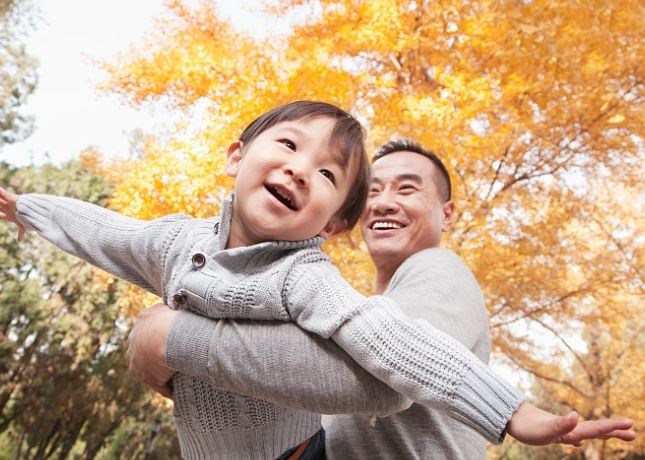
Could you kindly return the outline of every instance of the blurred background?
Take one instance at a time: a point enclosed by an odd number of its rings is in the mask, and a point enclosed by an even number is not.
[[[394,137],[412,137],[445,159],[453,180],[458,213],[455,228],[444,241],[470,265],[485,292],[494,347],[493,366],[547,410],[565,413],[570,407],[586,418],[618,416],[633,418],[639,433],[645,421],[645,311],[643,300],[645,113],[645,5],[639,1],[406,1],[402,0],[144,1],[131,2],[0,0],[0,184],[20,193],[43,192],[82,198],[143,219],[179,212],[201,217],[214,215],[233,184],[222,172],[225,148],[253,118],[272,107],[297,99],[322,99],[352,111],[367,127],[369,150]],[[17,245],[14,228],[1,224],[0,233],[0,459],[57,459],[179,458],[169,403],[143,388],[127,371],[124,340],[137,313],[157,299],[59,252],[34,236]],[[592,441],[579,450],[567,447],[527,448],[509,441],[488,450],[490,459],[645,459],[645,441],[641,433],[634,443]],[[328,241],[325,248],[348,280],[365,293],[370,292],[373,270],[358,232]]]

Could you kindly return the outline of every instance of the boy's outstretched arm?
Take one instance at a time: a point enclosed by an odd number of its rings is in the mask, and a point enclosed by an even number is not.
[[[34,230],[42,237],[67,253],[80,258],[116,276],[157,295],[161,295],[168,267],[172,268],[177,256],[176,251],[170,252],[171,243],[190,220],[187,216],[169,216],[151,221],[144,221],[128,217],[99,206],[71,198],[40,194],[25,194],[17,197],[6,193],[7,215],[28,230]]]
[[[0,187],[0,219],[12,222],[18,227],[17,241],[21,241],[23,238],[25,233],[25,229],[22,223],[18,219],[16,215],[16,206],[18,195],[11,193]]]
[[[408,319],[391,300],[382,296],[362,297],[347,284],[329,264],[314,263],[304,265],[284,283],[290,316],[303,328],[334,341],[364,368],[382,381],[416,402],[443,411],[472,427],[490,442],[501,443],[507,431],[524,443],[548,443],[557,440],[575,443],[578,435],[584,438],[595,425],[582,424],[579,430],[568,433],[559,430],[553,437],[553,423],[559,419],[556,415],[537,417],[541,412],[529,411],[529,417],[523,417],[529,405],[518,411],[525,398],[458,342],[424,321]],[[620,438],[623,422],[610,421],[602,426]],[[519,423],[508,425],[511,420],[519,415]],[[535,431],[536,422],[544,429]]]
[[[517,409],[507,426],[507,431],[510,436],[525,444],[538,446],[543,445],[560,443],[573,445],[579,448],[583,441],[591,439],[609,439],[613,438],[625,441],[633,441],[637,435],[631,429],[634,423],[628,419],[619,418],[594,420],[578,422],[578,414],[573,411],[565,416],[560,416],[544,411],[525,401]]]

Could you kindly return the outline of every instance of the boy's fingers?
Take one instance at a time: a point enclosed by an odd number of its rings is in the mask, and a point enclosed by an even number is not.
[[[587,421],[581,423],[570,433],[563,436],[563,442],[575,445],[579,445],[583,440],[590,439],[606,439],[615,438],[626,441],[632,441],[635,437],[635,433],[629,429],[633,426],[632,420],[622,419],[605,419],[607,420]]]
[[[557,417],[554,421],[554,427],[556,435],[561,439],[563,439],[565,435],[575,429],[578,423],[579,416],[575,411],[571,411],[567,416]]]
[[[16,201],[16,195],[8,192],[0,186],[0,200],[1,200],[6,203],[10,204]]]
[[[629,430],[615,430],[599,437],[603,439],[618,439],[624,441],[633,441],[636,437],[636,432]]]
[[[20,242],[24,238],[25,232],[25,227],[20,224],[18,224],[18,232],[17,241]]]

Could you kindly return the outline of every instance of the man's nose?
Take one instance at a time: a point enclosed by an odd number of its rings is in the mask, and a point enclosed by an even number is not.
[[[385,214],[394,213],[400,208],[393,194],[387,191],[382,191],[372,198],[368,199],[368,205],[367,207],[377,214]]]

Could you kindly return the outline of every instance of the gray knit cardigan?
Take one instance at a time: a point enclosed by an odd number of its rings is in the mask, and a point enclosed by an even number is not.
[[[63,250],[162,297],[172,308],[183,309],[211,318],[234,318],[293,321],[305,330],[333,340],[370,373],[415,402],[447,411],[454,417],[470,425],[491,442],[501,442],[505,426],[523,398],[457,341],[421,320],[410,321],[391,300],[383,296],[363,297],[345,282],[320,249],[321,237],[296,242],[274,241],[226,250],[232,207],[232,197],[223,203],[221,216],[209,219],[195,219],[180,214],[149,221],[140,221],[73,199],[43,195],[23,195],[18,200],[18,217],[23,224]],[[320,426],[320,416],[219,390],[189,376],[178,374],[173,380],[174,415],[183,457],[187,459],[218,458],[245,459],[274,458],[313,434]]]

